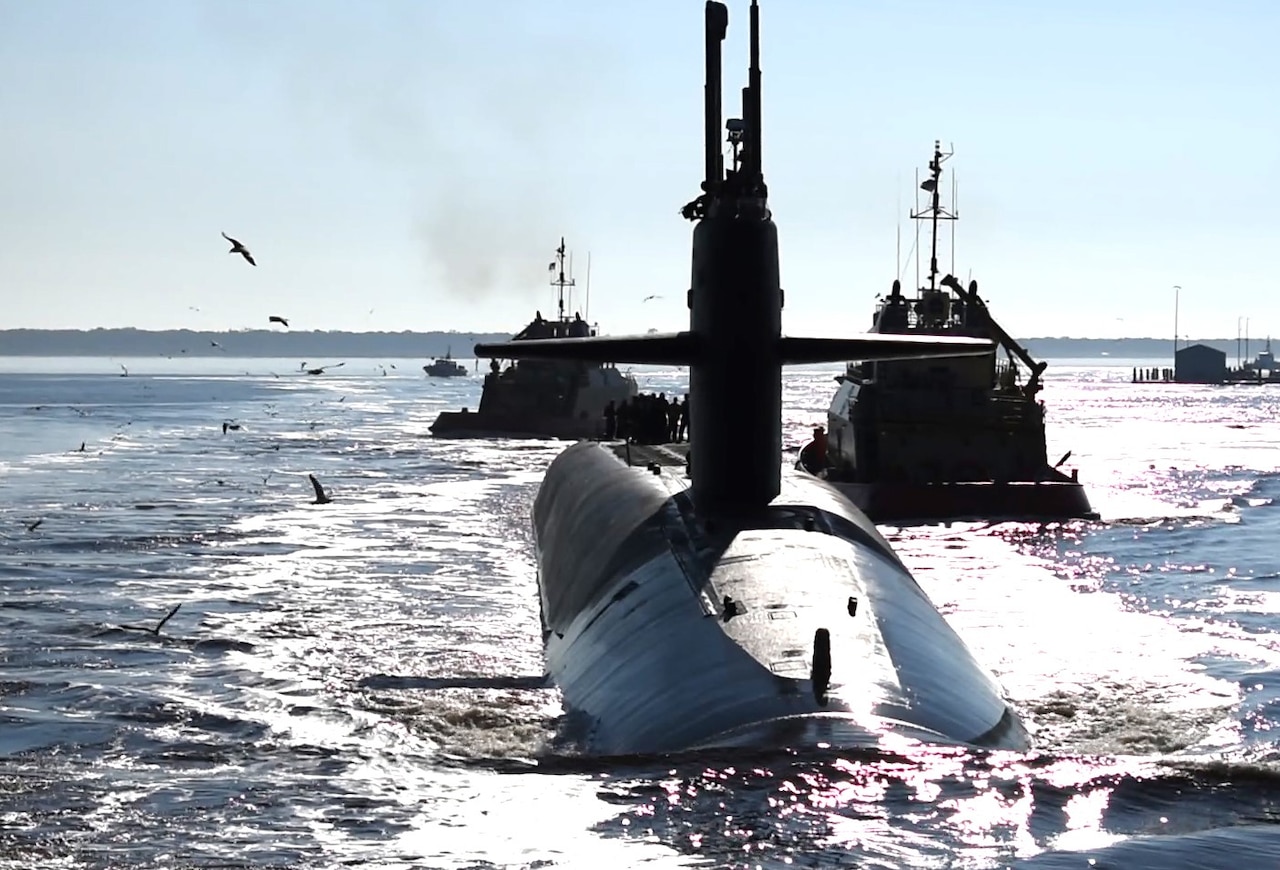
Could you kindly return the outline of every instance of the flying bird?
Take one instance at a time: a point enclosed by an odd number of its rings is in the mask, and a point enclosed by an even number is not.
[[[278,323],[282,324],[286,328],[290,327],[287,319],[283,317],[275,315],[271,315],[268,319],[269,319],[269,323]]]
[[[308,375],[319,375],[324,373],[327,368],[331,368],[342,367],[346,362],[339,362],[341,363],[324,366],[303,369]]]
[[[128,377],[128,369],[122,364],[118,364],[122,371],[121,377]]]
[[[23,521],[28,532],[34,532],[43,522],[43,518],[39,518],[33,521]]]
[[[222,232],[222,236],[232,244],[232,248],[227,253],[239,253],[252,265],[256,266],[254,259],[250,252],[242,243]]]
[[[149,633],[158,637],[163,626],[174,616],[181,606],[181,602],[171,609],[154,627],[134,625],[123,625],[119,626],[121,629],[139,631]]]
[[[645,302],[652,300],[663,298],[661,294],[652,294],[645,297],[640,301]]]

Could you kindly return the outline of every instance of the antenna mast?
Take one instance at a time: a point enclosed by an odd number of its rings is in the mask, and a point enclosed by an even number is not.
[[[590,287],[591,265],[591,252],[588,250],[587,259],[585,293],[584,319],[589,323]]]
[[[565,269],[565,259],[566,249],[564,237],[556,250],[555,270],[557,277],[552,280],[552,286],[556,287],[558,291],[557,307],[558,311],[558,320],[565,321],[565,292],[567,287],[571,290],[575,283],[572,278],[566,278]]]
[[[937,258],[938,236],[938,220],[957,220],[955,213],[941,207],[939,183],[942,170],[942,163],[952,156],[953,151],[942,153],[939,140],[935,140],[935,150],[929,165],[930,177],[920,183],[920,188],[930,193],[930,205],[927,209],[910,214],[912,218],[918,220],[929,220],[931,225],[931,252],[928,289],[937,290],[938,262]]]
[[[1181,287],[1178,285],[1172,285],[1175,290],[1174,330],[1174,344],[1175,366],[1176,364],[1176,355],[1178,351],[1178,340],[1179,342],[1178,329],[1179,301]]]
[[[759,11],[757,0],[752,0],[750,8],[749,33],[749,64],[748,85],[743,94],[744,113],[747,117],[748,133],[750,137],[748,149],[747,180],[748,185],[763,192],[762,133],[762,123],[761,72],[759,62]]]
[[[915,284],[918,289],[920,286],[920,252],[919,239],[921,224],[916,222],[915,227],[915,236],[913,246],[915,253],[915,267],[916,277]],[[919,202],[919,191],[920,185],[918,167],[914,176],[917,189],[914,195],[917,206]],[[917,218],[916,214],[912,212],[910,217]]]
[[[958,186],[957,177],[954,172],[952,175],[952,196],[951,201],[953,217],[958,218]],[[950,225],[951,231],[951,267],[949,271],[953,276],[955,273],[955,241],[956,223],[954,219]]]
[[[900,277],[901,273],[901,222],[900,218],[901,208],[901,175],[899,171],[896,180],[895,187],[897,199],[895,210],[896,240],[896,247],[895,278]]]

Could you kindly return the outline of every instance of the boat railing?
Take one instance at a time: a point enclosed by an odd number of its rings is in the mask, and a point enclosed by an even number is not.
[[[966,325],[959,310],[953,307],[949,308],[946,316],[941,318],[932,317],[927,319],[922,313],[915,311],[915,303],[921,301],[908,299],[906,309],[906,324],[909,328],[918,329],[924,328],[950,330],[957,330],[962,328]],[[883,301],[875,307],[875,320],[878,321],[880,316],[888,307],[888,303]]]

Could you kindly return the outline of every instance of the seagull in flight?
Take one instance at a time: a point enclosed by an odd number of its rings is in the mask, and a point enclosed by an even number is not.
[[[308,368],[304,368],[305,372],[310,375],[320,375],[324,373],[327,368],[335,368],[344,366],[346,362],[340,362],[340,363],[323,366]]]
[[[664,298],[659,294],[652,294],[645,297],[640,301],[645,302],[652,300]]]
[[[232,244],[232,248],[227,253],[239,253],[252,265],[256,266],[254,259],[250,252],[242,243],[222,232],[222,236]]]
[[[268,317],[269,323],[278,323],[282,324],[286,328],[288,328],[289,324],[287,319],[281,316],[276,315],[272,315]]]

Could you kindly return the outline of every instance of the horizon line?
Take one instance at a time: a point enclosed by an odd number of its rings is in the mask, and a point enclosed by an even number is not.
[[[296,335],[363,335],[367,336],[442,335],[471,336],[512,335],[511,329],[493,330],[470,330],[448,329],[426,330],[396,330],[292,329],[281,330],[258,327],[240,327],[221,329],[178,327],[160,329],[125,326],[95,327],[0,327],[0,335],[11,333],[68,333],[133,332],[151,335],[170,333],[215,334],[219,335],[252,334],[283,336]],[[1054,340],[1062,341],[1176,341],[1168,336],[1124,336],[1114,337],[1054,335],[1019,336],[1018,341]],[[1203,341],[1269,341],[1270,337],[1195,337],[1180,337],[1175,340],[1183,344]],[[622,336],[629,333],[615,333]]]

